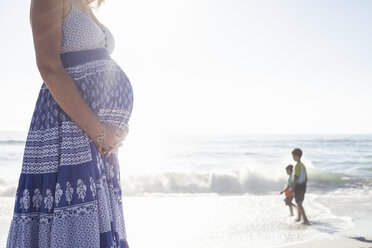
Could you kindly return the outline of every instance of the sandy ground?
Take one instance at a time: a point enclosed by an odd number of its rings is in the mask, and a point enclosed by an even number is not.
[[[266,245],[249,245],[249,242],[254,242],[251,236],[243,237],[236,236],[236,230],[230,225],[228,229],[231,231],[231,235],[225,235],[227,239],[222,239],[220,233],[225,234],[225,229],[212,235],[209,231],[217,226],[224,226],[215,221],[220,214],[224,212],[223,216],[233,212],[235,205],[239,205],[238,202],[246,197],[137,197],[128,197],[123,199],[126,218],[127,230],[129,244],[138,248],[154,247],[185,248],[189,247],[202,248],[208,248],[212,247],[217,248],[229,247],[234,248],[256,247],[265,248],[273,248],[278,246],[269,247]],[[290,240],[279,247],[284,248],[372,248],[372,237],[368,235],[364,242],[353,239],[339,238],[329,239],[321,238],[315,241],[311,241],[299,244],[290,244]],[[14,197],[0,197],[0,247],[5,247],[6,240],[13,211],[14,201]],[[248,215],[238,216],[234,215],[237,219],[231,223],[242,223],[242,218]],[[306,234],[301,232],[299,238],[303,237]],[[224,218],[222,223],[229,224]],[[195,219],[199,220],[196,226]],[[197,215],[200,211],[203,215]],[[186,209],[189,214],[184,213]],[[168,219],[163,217],[168,215]],[[297,233],[292,230],[292,233]]]
[[[372,239],[367,239],[367,241],[365,242],[360,241],[353,239],[348,239],[344,238],[346,239],[323,240],[319,240],[308,242],[302,244],[298,244],[287,246],[283,246],[283,248],[335,248],[372,248]]]

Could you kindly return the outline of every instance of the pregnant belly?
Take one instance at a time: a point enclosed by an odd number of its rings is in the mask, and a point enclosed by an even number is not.
[[[112,60],[98,60],[77,67],[71,68],[68,71],[77,86],[90,107],[103,124],[111,124],[122,130],[124,130],[128,123],[131,115],[133,104],[133,93],[131,84],[128,78],[122,69]]]

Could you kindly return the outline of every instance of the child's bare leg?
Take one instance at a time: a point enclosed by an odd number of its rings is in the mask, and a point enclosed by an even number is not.
[[[291,204],[291,208],[292,212],[291,210],[291,216],[294,216],[293,211],[293,209],[292,211],[293,207],[297,209],[297,205],[292,203]]]
[[[292,204],[290,205],[289,206],[290,212],[290,216],[293,216],[293,208]]]
[[[301,212],[302,217],[303,215],[303,221],[304,219],[303,224],[309,225],[310,224],[306,216],[305,211],[302,205],[299,205],[299,208]]]
[[[297,204],[297,206],[298,218],[296,219],[296,223],[297,222],[301,221],[301,214],[300,207],[301,209],[301,204]]]

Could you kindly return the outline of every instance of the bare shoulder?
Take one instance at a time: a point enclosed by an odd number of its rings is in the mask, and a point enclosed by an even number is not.
[[[63,18],[64,10],[64,0],[31,0],[30,13],[30,20],[33,31],[38,31],[43,28],[48,27],[55,27],[55,25],[61,23]]]
[[[59,55],[61,47],[62,35],[62,22],[64,11],[64,1],[58,0],[31,0],[30,15],[30,20],[32,31],[35,50],[37,63],[39,68],[47,66],[49,67],[58,64]]]
[[[60,10],[62,13],[62,19],[63,19],[70,13],[71,9],[71,7],[70,0],[64,0],[58,1],[58,2],[54,0],[49,2],[55,2],[56,5],[55,8],[59,8],[59,12]],[[45,3],[48,1],[40,1],[44,3],[42,3],[41,4],[39,0],[31,0],[30,17],[30,22],[32,13],[35,13],[39,11],[40,7],[39,5],[42,4],[46,7],[48,3]],[[57,9],[56,10],[57,12]]]
[[[57,19],[59,16],[61,20],[64,15],[65,11],[68,12],[69,5],[67,3],[66,5],[66,0],[31,0],[30,9],[30,18],[31,24],[34,19],[41,19],[44,17],[49,16],[47,17],[54,15]],[[68,6],[67,10],[64,9]]]

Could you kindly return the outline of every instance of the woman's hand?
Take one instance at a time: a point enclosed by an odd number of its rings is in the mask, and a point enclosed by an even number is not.
[[[107,127],[106,128],[105,136],[103,141],[99,142],[95,141],[94,143],[99,153],[108,157],[113,151],[115,149],[122,145],[122,142],[126,137],[128,133],[128,127],[123,131],[122,131],[116,127],[108,124],[107,124],[103,126]]]
[[[122,146],[123,142],[128,134],[129,130],[129,128],[127,125],[124,131],[118,130],[118,134],[117,136],[116,143],[115,143],[103,152],[107,157],[116,149],[121,146]]]

